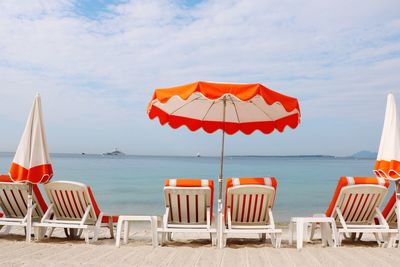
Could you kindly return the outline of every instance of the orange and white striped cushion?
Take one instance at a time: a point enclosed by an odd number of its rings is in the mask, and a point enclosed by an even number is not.
[[[211,196],[210,203],[210,218],[212,219],[213,210],[214,190],[214,181],[211,179],[187,179],[182,178],[178,179],[166,179],[165,182],[165,187],[209,187],[211,191],[210,196]]]
[[[224,211],[225,215],[225,220],[227,220],[227,206],[228,189],[236,186],[247,185],[263,185],[270,186],[274,188],[276,193],[277,184],[277,180],[273,177],[251,177],[253,178],[247,177],[248,178],[241,177],[243,178],[228,178],[226,181],[225,205]],[[274,200],[276,195],[275,193]]]
[[[226,192],[230,187],[242,185],[263,185],[272,186],[276,191],[277,183],[275,177],[266,177],[248,178],[242,177],[244,178],[228,178],[226,182]]]
[[[339,179],[335,192],[328,208],[326,212],[326,216],[331,217],[335,209],[335,206],[341,191],[344,187],[352,185],[359,185],[363,184],[380,185],[385,186],[387,189],[389,186],[389,182],[386,180],[382,178],[372,177],[360,177],[344,176]]]
[[[38,209],[39,207],[40,211],[37,211],[37,215],[40,216],[44,214],[47,210],[47,205],[38,187],[38,185],[34,184],[32,186],[34,196],[33,197],[34,202],[38,204]],[[13,183],[15,182],[10,178],[10,176],[9,175],[0,175],[0,182]],[[17,204],[18,204],[18,202],[14,202]],[[7,204],[10,205],[11,205],[11,203]],[[19,210],[21,210],[20,207]]]

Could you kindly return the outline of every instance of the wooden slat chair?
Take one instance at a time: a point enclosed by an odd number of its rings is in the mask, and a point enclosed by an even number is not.
[[[336,222],[338,231],[337,235],[339,238],[338,245],[341,245],[343,237],[354,239],[358,233],[360,240],[363,233],[370,233],[374,234],[379,245],[383,245],[391,247],[393,243],[393,237],[397,230],[390,229],[387,222],[379,209],[387,193],[389,184],[386,180],[374,177],[341,177],[336,188],[334,195],[324,216],[334,217]],[[386,234],[387,238],[384,243],[381,243],[378,234]],[[315,231],[316,224],[312,224],[311,229],[311,240]],[[375,216],[379,222],[377,226],[374,221]]]
[[[282,229],[276,229],[272,211],[276,195],[277,182],[274,177],[268,177],[264,178],[228,178],[226,184],[225,207],[225,218],[226,228],[224,231],[224,246],[226,243],[227,234],[259,234],[262,240],[265,240],[267,234],[270,236],[272,245],[277,248],[280,247]]]
[[[162,227],[157,229],[157,233],[161,233],[162,237],[160,243],[162,246],[166,239],[171,239],[171,233],[182,233],[186,232],[191,233],[209,233],[212,244],[214,246],[216,242],[216,230],[213,215],[213,201],[214,185],[213,180],[199,179],[165,179],[164,196],[166,209],[163,218]]]
[[[97,241],[100,227],[108,227],[112,239],[114,236],[113,229],[118,220],[118,216],[112,216],[104,215],[99,208],[90,187],[82,183],[66,181],[57,181],[44,184],[45,191],[50,202],[49,208],[39,224],[35,224],[34,226],[45,227],[49,227],[51,230],[47,237],[50,237],[55,227],[56,228],[70,229],[70,233],[66,232],[67,236],[78,237],[83,233],[85,238],[85,242],[89,244],[89,231],[93,231],[93,236],[92,241]],[[75,231],[79,231],[76,236]]]
[[[4,214],[0,218],[0,229],[4,227],[2,234],[8,234],[12,226],[32,227],[27,225],[27,220],[30,215],[32,218],[32,222],[37,222],[41,220],[47,210],[47,206],[37,185],[33,185],[33,205],[31,211],[27,207],[29,185],[24,183],[14,183],[8,175],[0,175],[0,206]],[[35,232],[36,236],[39,234],[41,233]],[[25,231],[28,233],[31,231]]]

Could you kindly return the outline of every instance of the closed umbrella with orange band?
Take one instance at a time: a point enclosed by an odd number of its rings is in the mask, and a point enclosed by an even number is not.
[[[218,243],[221,248],[222,220],[222,187],[223,175],[224,143],[225,133],[232,135],[239,131],[248,135],[258,130],[267,135],[277,129],[280,133],[288,126],[295,129],[300,121],[300,110],[298,100],[294,98],[276,92],[258,83],[250,84],[217,83],[201,81],[185,85],[168,88],[156,89],[146,111],[150,119],[158,118],[162,125],[168,124],[174,129],[185,125],[192,131],[202,129],[208,133],[212,133],[218,130],[222,130],[222,143],[220,163],[218,206]]]
[[[388,179],[389,180],[395,181],[395,187],[397,199],[396,211],[398,224],[399,234],[400,232],[400,115],[397,108],[394,94],[390,93],[387,98],[387,103],[384,122],[377,159],[374,169],[376,176]]]
[[[32,209],[32,184],[46,183],[53,177],[53,171],[48,152],[47,144],[42,115],[41,103],[41,99],[39,95],[37,95],[34,100],[32,108],[29,116],[22,136],[9,171],[9,175],[14,182],[21,182],[29,184],[28,206],[28,211]],[[31,237],[31,217],[28,215],[27,230],[27,241],[30,241]]]

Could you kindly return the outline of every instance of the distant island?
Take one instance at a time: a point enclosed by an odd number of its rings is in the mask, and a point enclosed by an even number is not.
[[[350,156],[351,158],[362,159],[375,159],[377,158],[377,154],[376,152],[366,151],[360,151]]]

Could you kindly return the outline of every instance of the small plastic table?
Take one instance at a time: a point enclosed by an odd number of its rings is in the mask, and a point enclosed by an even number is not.
[[[157,216],[147,216],[125,215],[121,215],[123,216],[119,216],[117,227],[116,240],[116,246],[119,247],[120,245],[121,234],[122,228],[122,224],[124,227],[124,232],[123,243],[127,245],[130,228],[130,224],[134,223],[135,222],[150,222],[151,226],[152,239],[152,243],[153,247],[157,247],[158,245],[157,230]]]
[[[321,231],[322,245],[325,246],[328,244],[333,247],[337,247],[337,243],[338,239],[335,219],[331,217],[322,217],[292,217],[289,226],[289,245],[292,245],[293,241],[294,224],[296,224],[296,237],[297,249],[301,249],[303,246],[304,235],[304,230],[305,226],[309,223],[320,223]],[[331,229],[329,226],[330,223]]]

